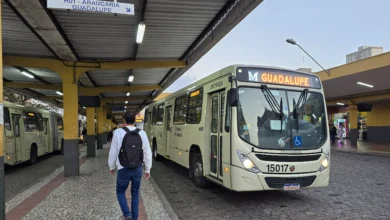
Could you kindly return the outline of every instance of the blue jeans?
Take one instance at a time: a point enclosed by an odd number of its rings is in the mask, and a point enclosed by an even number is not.
[[[138,218],[139,198],[139,194],[141,182],[142,174],[142,167],[137,168],[123,168],[118,171],[117,176],[116,192],[118,201],[124,216],[129,217],[131,216],[133,220],[137,220]],[[131,180],[131,196],[132,200],[131,205],[131,212],[130,212],[125,194],[128,186]]]

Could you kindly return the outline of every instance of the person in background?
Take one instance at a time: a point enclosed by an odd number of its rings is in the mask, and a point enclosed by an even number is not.
[[[335,143],[336,138],[337,134],[337,129],[334,125],[334,124],[331,123],[329,126],[329,130],[330,134],[331,144]]]
[[[87,141],[87,130],[84,126],[82,133],[83,138],[83,142],[82,143],[84,147]]]
[[[344,136],[343,138],[344,131],[344,127],[343,123],[340,123],[339,126],[338,133],[338,137],[339,135],[340,139],[339,143],[342,144],[343,144]]]

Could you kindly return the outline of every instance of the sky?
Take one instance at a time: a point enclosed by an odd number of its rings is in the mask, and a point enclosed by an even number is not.
[[[390,48],[390,0],[305,0],[265,0],[254,10],[180,78],[164,92],[174,92],[227,66],[234,64],[251,64],[273,66],[295,69],[303,67],[310,68],[315,72],[320,71],[320,67],[316,64],[297,47],[286,43],[286,38],[293,38],[325,68],[330,68],[345,64],[346,60],[345,56],[350,53],[355,52],[359,46],[383,46],[384,52],[388,52]]]

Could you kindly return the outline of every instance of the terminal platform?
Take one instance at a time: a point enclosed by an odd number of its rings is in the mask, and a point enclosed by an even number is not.
[[[98,150],[98,157],[86,158],[86,147],[80,148],[80,176],[77,177],[65,178],[63,174],[63,167],[58,169],[39,183],[33,186],[29,189],[13,198],[6,203],[6,219],[10,220],[25,219],[23,220],[38,219],[119,219],[123,219],[122,214],[116,196],[115,186],[116,180],[115,176],[110,175],[107,163],[109,150],[109,143],[102,150]],[[148,181],[144,179],[142,180],[139,216],[139,220],[152,219],[171,219],[164,207],[153,187],[152,178]],[[129,188],[127,192],[129,208],[131,201]]]
[[[359,141],[357,142],[357,146],[352,146],[349,140],[344,140],[344,144],[340,144],[338,139],[337,138],[336,143],[332,144],[332,151],[338,151],[352,153],[371,155],[380,156],[389,156],[390,158],[390,142],[377,142],[363,141]]]

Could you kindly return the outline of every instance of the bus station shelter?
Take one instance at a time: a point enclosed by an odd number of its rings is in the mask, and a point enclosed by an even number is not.
[[[388,82],[390,69],[390,52],[385,53],[351,63],[346,64],[329,69],[329,75],[324,71],[316,73],[321,79],[324,88],[328,109],[329,119],[332,113],[348,113],[348,122],[345,126],[349,125],[349,135],[351,146],[357,146],[358,136],[358,113],[365,113],[367,134],[367,141],[381,143],[390,143],[390,138],[389,134],[390,130],[390,117],[389,113],[390,103],[390,87]]]
[[[227,34],[254,9],[260,4],[263,0],[194,0],[190,1],[154,0],[75,1],[71,0],[1,0],[1,17],[0,66],[1,81],[0,106],[2,112],[3,100],[3,87],[35,99],[48,101],[64,108],[64,176],[79,176],[78,117],[79,113],[86,113],[88,137],[88,157],[96,156],[97,149],[102,148],[107,133],[110,129],[112,119],[116,113],[123,114],[124,109],[136,113],[148,104],[192,66]],[[4,192],[4,123],[0,119],[0,183],[1,191]],[[1,207],[0,214],[4,214],[4,193],[0,199]],[[96,145],[94,136],[99,137]]]

